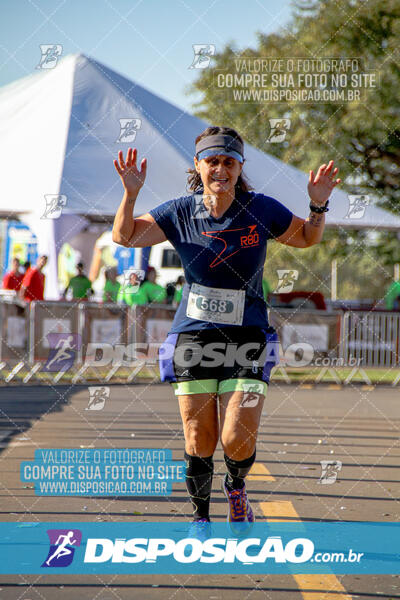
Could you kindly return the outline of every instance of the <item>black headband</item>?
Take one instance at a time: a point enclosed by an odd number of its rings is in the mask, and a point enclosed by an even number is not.
[[[215,135],[210,135],[203,138],[197,142],[195,150],[197,156],[201,151],[217,148],[222,148],[227,151],[233,151],[239,153],[243,158],[244,151],[242,142],[240,140],[229,135],[221,134],[213,134]]]

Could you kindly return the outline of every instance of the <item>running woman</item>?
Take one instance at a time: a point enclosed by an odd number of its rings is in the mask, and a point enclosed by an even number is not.
[[[143,158],[139,169],[137,165],[137,150],[129,148],[125,160],[121,150],[114,164],[126,190],[113,225],[113,241],[127,247],[145,247],[169,240],[178,252],[184,268],[186,283],[170,332],[160,352],[160,378],[171,383],[178,398],[185,439],[186,483],[193,507],[194,535],[209,530],[209,512],[213,473],[213,455],[220,438],[227,472],[221,485],[229,503],[228,517],[233,531],[241,531],[254,521],[254,515],[246,494],[245,479],[255,460],[257,434],[271,369],[276,362],[273,349],[277,347],[277,333],[269,326],[266,306],[263,296],[262,279],[268,239],[294,247],[305,248],[321,242],[330,192],[341,180],[335,178],[338,171],[331,162],[320,166],[316,174],[311,170],[309,176],[310,216],[305,220],[294,215],[276,199],[252,191],[242,171],[245,159],[243,140],[234,129],[223,127],[209,127],[195,139],[194,169],[189,170],[188,184],[191,194],[164,203],[136,219],[132,214],[136,199],[146,177],[147,161]]]

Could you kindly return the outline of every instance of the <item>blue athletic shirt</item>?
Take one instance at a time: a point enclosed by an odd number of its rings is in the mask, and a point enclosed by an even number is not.
[[[222,217],[216,218],[209,215],[202,202],[202,190],[197,193],[168,201],[151,210],[150,213],[178,253],[181,259],[187,283],[183,287],[182,299],[176,312],[170,333],[179,333],[193,330],[219,328],[233,325],[199,320],[186,316],[186,311],[190,285],[194,283],[213,288],[245,290],[246,294],[242,326],[268,327],[267,307],[263,297],[262,280],[268,239],[279,237],[287,230],[291,222],[293,214],[276,199],[254,192],[237,192],[234,200]]]

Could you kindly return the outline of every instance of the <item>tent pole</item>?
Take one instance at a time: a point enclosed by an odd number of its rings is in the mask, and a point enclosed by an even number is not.
[[[337,259],[333,259],[331,262],[331,300],[333,301],[337,300]]]

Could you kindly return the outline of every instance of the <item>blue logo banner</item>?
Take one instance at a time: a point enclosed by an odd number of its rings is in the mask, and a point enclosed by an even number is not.
[[[265,574],[269,573],[308,574],[400,574],[400,524],[388,522],[339,522],[335,523],[277,522],[255,522],[250,531],[232,530],[229,523],[215,522],[202,531],[193,529],[188,522],[51,523],[18,523],[2,522],[0,526],[2,541],[0,548],[0,574],[13,574],[67,573],[76,574],[161,574],[181,573],[204,574]]]

